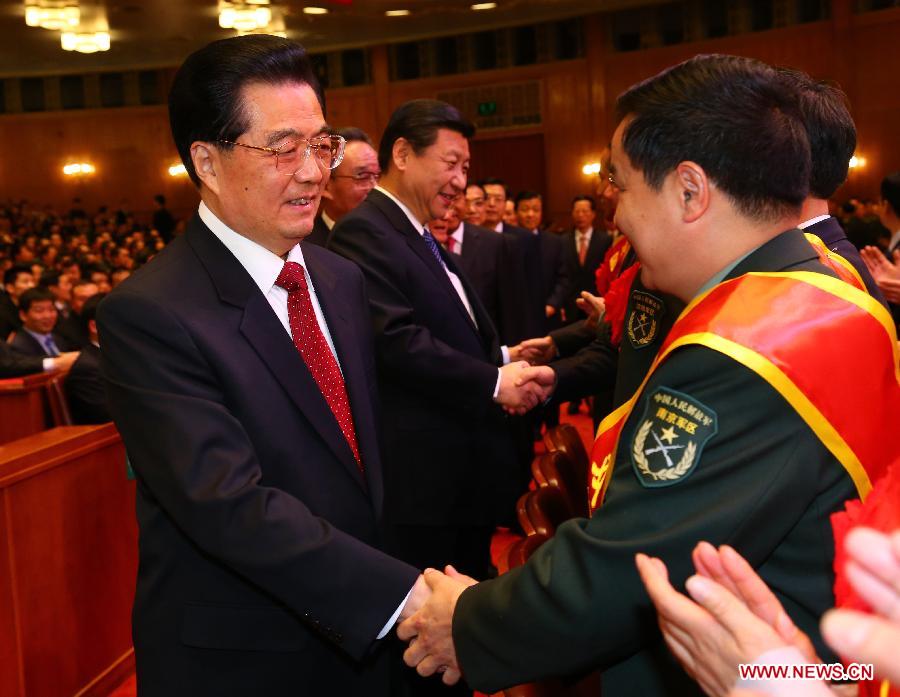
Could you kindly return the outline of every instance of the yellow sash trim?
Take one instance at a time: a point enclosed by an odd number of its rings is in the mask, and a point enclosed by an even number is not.
[[[888,697],[891,687],[889,681],[883,680],[880,687],[880,697]]]
[[[839,433],[828,420],[793,382],[788,376],[764,356],[740,344],[711,333],[698,333],[682,337],[671,346],[688,344],[701,345],[728,356],[761,376],[775,389],[779,392],[809,426],[826,447],[842,464],[852,479],[861,499],[865,499],[872,487],[867,473],[856,455]]]
[[[807,239],[822,246],[829,258],[830,258],[842,265],[848,272],[850,272],[863,288],[867,287],[858,271],[848,260],[838,253],[828,248],[822,239],[813,233],[803,232]]]

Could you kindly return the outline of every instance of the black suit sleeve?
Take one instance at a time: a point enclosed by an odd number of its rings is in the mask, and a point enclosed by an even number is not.
[[[10,378],[39,373],[43,372],[43,358],[36,356],[31,356],[22,354],[12,349],[6,342],[0,341],[0,378]]]
[[[477,417],[493,406],[492,397],[498,377],[497,367],[455,348],[436,337],[431,327],[437,318],[422,316],[428,306],[438,307],[428,296],[441,291],[432,286],[426,287],[408,274],[408,257],[413,254],[402,237],[393,230],[384,230],[358,215],[336,224],[328,248],[356,263],[364,272],[376,338],[376,353],[382,370],[411,389],[439,397],[442,401]]]
[[[572,277],[564,255],[562,239],[552,233],[544,233],[540,235],[549,237],[548,249],[553,248],[555,252],[551,255],[551,259],[556,259],[551,292],[547,298],[545,304],[555,307],[557,311],[561,310],[572,293],[574,281]]]
[[[111,420],[107,404],[106,392],[98,366],[85,357],[84,352],[75,362],[65,379],[64,388],[69,405],[72,419],[75,424],[101,424]]]
[[[264,479],[261,466],[247,432],[228,406],[233,397],[223,392],[223,381],[205,356],[223,347],[202,347],[206,337],[191,332],[172,312],[148,296],[131,293],[123,288],[110,295],[99,307],[98,318],[110,411],[123,437],[140,486],[202,553],[260,588],[354,658],[361,658],[414,583],[418,571],[346,534],[312,513],[302,501]],[[302,449],[296,453],[296,467],[318,466],[304,461]]]

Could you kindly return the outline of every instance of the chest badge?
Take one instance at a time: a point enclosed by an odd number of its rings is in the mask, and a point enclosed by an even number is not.
[[[632,438],[631,457],[635,473],[642,485],[649,488],[672,485],[688,477],[698,463],[704,446],[717,432],[717,415],[713,410],[686,394],[664,387],[659,387],[646,398],[644,411]]]
[[[638,349],[646,347],[653,343],[657,337],[659,332],[660,321],[665,313],[665,306],[662,300],[648,293],[636,290],[632,292],[626,324],[628,338],[634,348]]]

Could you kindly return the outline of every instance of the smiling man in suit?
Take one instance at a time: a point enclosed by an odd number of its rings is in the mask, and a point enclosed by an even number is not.
[[[184,234],[114,291],[99,305],[98,322],[111,414],[122,435],[136,478],[141,554],[132,622],[139,690],[141,696],[287,694],[391,695],[385,651],[372,650],[395,622],[418,603],[423,585],[416,569],[381,552],[379,526],[383,492],[375,416],[376,393],[368,307],[361,274],[353,265],[318,247],[298,245],[309,234],[329,172],[341,159],[344,140],[331,134],[323,116],[323,95],[306,53],[298,44],[272,36],[254,35],[217,41],[191,55],[176,74],[168,102],[175,145],[203,200]]]
[[[475,129],[453,106],[434,100],[414,100],[399,107],[393,114],[379,144],[380,185],[335,227],[328,247],[357,263],[366,276],[374,325],[377,361],[384,412],[386,471],[386,515],[394,551],[409,562],[423,567],[453,563],[481,575],[488,571],[490,538],[494,522],[491,497],[493,473],[513,456],[500,405],[516,408],[533,407],[541,396],[515,383],[526,364],[503,355],[494,326],[479,297],[451,254],[439,248],[425,222],[443,217],[465,189],[469,162],[469,140]]]

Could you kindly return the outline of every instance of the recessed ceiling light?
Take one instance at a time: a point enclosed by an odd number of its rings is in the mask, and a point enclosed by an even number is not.
[[[322,15],[326,14],[330,11],[326,8],[312,6],[308,6],[303,8],[303,12],[306,14],[315,15]]]
[[[498,6],[496,2],[486,2],[482,3],[479,3],[471,5],[471,9],[477,11],[494,9]]]
[[[389,10],[385,11],[385,16],[390,17],[406,16],[410,15],[410,10],[406,9],[400,9],[398,10]]]

